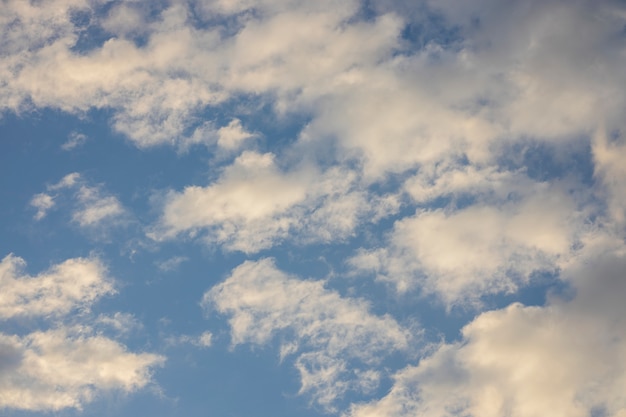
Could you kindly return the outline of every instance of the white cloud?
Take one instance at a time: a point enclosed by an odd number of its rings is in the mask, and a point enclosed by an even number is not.
[[[47,271],[32,277],[22,272],[25,265],[24,259],[9,254],[0,263],[0,319],[10,319],[16,317],[50,317],[66,315],[72,311],[88,309],[93,302],[104,295],[111,294],[115,291],[111,281],[106,274],[106,268],[98,259],[74,258],[53,266]]]
[[[143,325],[131,314],[119,312],[116,312],[112,315],[101,314],[97,317],[96,322],[98,325],[112,330],[119,335],[126,336],[134,332],[142,329]]]
[[[348,262],[357,271],[372,271],[378,274],[378,278],[393,283],[400,292],[419,287],[426,293],[435,293],[449,306],[459,303],[476,302],[485,294],[514,292],[528,281],[533,272],[559,270],[575,257],[584,235],[592,230],[585,220],[585,211],[577,206],[575,201],[556,185],[538,184],[525,190],[527,195],[509,196],[503,200],[496,198],[494,202],[478,200],[476,204],[460,209],[418,210],[415,215],[396,221],[387,247],[361,251]],[[446,189],[454,192],[454,187]]]
[[[82,327],[67,328],[60,327],[51,330],[34,332],[22,337],[0,333],[0,344],[3,355],[0,376],[0,408],[16,409],[34,411],[51,411],[66,408],[81,408],[85,404],[95,399],[101,390],[118,390],[126,392],[132,392],[148,384],[151,379],[151,368],[163,363],[164,358],[154,354],[128,352],[124,346],[112,340],[93,333],[90,329]]]
[[[81,146],[87,141],[88,137],[84,134],[75,131],[70,133],[67,141],[61,145],[61,148],[66,151],[69,151]]]
[[[206,231],[208,242],[222,244],[225,248],[251,253],[267,248],[295,234],[305,241],[330,241],[349,237],[367,214],[383,215],[387,211],[393,211],[395,207],[390,198],[370,198],[358,188],[358,180],[354,172],[334,168],[322,173],[308,165],[286,172],[280,169],[273,154],[246,151],[224,170],[219,179],[207,187],[190,186],[181,193],[171,192],[166,198],[160,223],[150,236],[156,239],[172,238],[185,231],[194,237],[199,231]]]
[[[608,136],[607,132],[600,130],[594,136],[593,150],[595,165],[595,175],[602,181],[604,188],[602,195],[606,199],[608,207],[607,219],[616,223],[618,227],[623,227],[626,223],[626,185],[624,179],[626,176],[626,168],[623,162],[626,152],[626,145],[623,137],[624,131],[619,131],[615,132],[618,137],[611,141]]]
[[[389,316],[376,316],[369,312],[368,305],[362,300],[341,297],[338,293],[324,288],[324,282],[300,280],[277,269],[270,258],[254,262],[248,261],[233,270],[229,277],[206,293],[203,299],[203,307],[214,309],[230,318],[232,345],[247,343],[265,345],[278,338],[281,344],[280,353],[282,359],[295,355],[295,365],[301,376],[301,393],[309,393],[316,402],[331,410],[336,399],[342,397],[347,391],[368,392],[377,385],[379,376],[375,366],[389,354],[409,348],[410,334]]]
[[[103,195],[99,188],[87,186],[80,187],[76,194],[78,205],[77,209],[72,212],[72,220],[76,222],[82,227],[94,227],[106,221],[110,221],[123,215],[125,211],[117,198],[109,195]]]
[[[170,272],[178,269],[181,264],[188,261],[190,259],[185,256],[176,256],[171,258],[170,258],[160,262],[157,262],[156,265],[161,271],[166,272]]]
[[[83,405],[92,401],[103,391],[116,390],[129,393],[143,387],[151,381],[151,369],[163,363],[165,358],[156,354],[127,352],[126,347],[94,330],[87,322],[91,305],[101,297],[115,292],[111,279],[107,277],[105,268],[98,259],[69,259],[31,278],[20,270],[25,267],[25,261],[10,254],[0,262],[0,321],[6,323],[21,322],[25,319],[38,318],[32,323],[45,323],[46,330],[37,330],[17,335],[0,332],[0,409],[13,409],[35,411],[52,411],[67,408],[81,409]],[[100,316],[95,323],[102,325],[112,325],[122,332],[128,330],[129,325],[136,323],[131,316],[116,312],[112,317]],[[69,317],[74,324],[68,325],[62,322]]]
[[[218,139],[217,143],[221,147],[228,150],[233,150],[239,148],[243,142],[255,136],[254,134],[249,132],[244,129],[239,119],[233,119],[227,126],[223,126],[217,131]]]
[[[73,202],[71,213],[71,220],[83,228],[92,229],[111,226],[120,223],[127,214],[126,210],[115,196],[110,195],[104,191],[101,185],[91,185],[78,173],[71,173],[62,178],[59,182],[48,186],[47,190],[57,192],[53,195],[41,193],[34,196],[31,200],[31,205],[38,209],[35,219],[40,220],[56,205],[54,200],[59,200],[63,192],[67,190],[74,192],[71,198]]]
[[[354,406],[347,415],[354,417],[452,416],[457,415],[489,417],[493,416],[530,417],[545,415],[547,409],[552,416],[573,417],[595,415],[618,417],[626,415],[626,398],[623,387],[626,382],[624,360],[626,345],[625,307],[621,298],[626,289],[623,271],[626,267],[623,256],[606,254],[597,256],[585,266],[571,271],[577,292],[572,301],[556,299],[544,307],[530,307],[514,304],[504,309],[481,314],[463,329],[463,340],[455,344],[441,345],[432,355],[425,358],[416,366],[408,367],[397,374],[392,390],[382,399]]]
[[[172,346],[190,344],[197,347],[203,348],[207,348],[212,346],[213,340],[213,335],[210,331],[206,331],[197,336],[188,335],[170,336],[166,338],[166,343]]]
[[[44,218],[49,210],[54,207],[55,203],[53,197],[45,193],[39,193],[34,196],[31,200],[30,205],[36,208],[38,212],[34,215],[35,220],[40,220]]]

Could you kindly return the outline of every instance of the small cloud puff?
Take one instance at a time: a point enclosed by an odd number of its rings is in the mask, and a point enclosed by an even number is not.
[[[119,223],[126,214],[126,210],[115,196],[109,195],[103,190],[101,185],[91,185],[78,173],[72,173],[65,176],[58,182],[47,187],[48,193],[39,193],[32,198],[30,204],[38,210],[34,217],[37,221],[43,219],[51,209],[56,206],[56,201],[65,196],[64,191],[74,191],[69,198],[73,204],[71,215],[71,220],[82,228],[91,229],[105,225],[109,226]]]
[[[222,148],[228,150],[234,150],[239,148],[242,144],[245,141],[256,136],[256,135],[245,130],[242,125],[240,119],[233,119],[229,124],[218,129],[217,133],[218,139],[217,144]]]
[[[61,148],[66,151],[69,151],[81,146],[88,140],[88,137],[84,134],[75,131],[70,133],[67,141],[61,145]]]
[[[30,202],[30,205],[36,208],[37,212],[33,218],[38,221],[44,218],[49,210],[55,206],[54,198],[52,196],[45,193],[41,193],[34,195]]]

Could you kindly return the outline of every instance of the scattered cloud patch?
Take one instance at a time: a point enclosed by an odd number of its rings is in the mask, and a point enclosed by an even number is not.
[[[491,194],[491,202],[477,194],[478,202],[463,208],[421,209],[413,216],[396,221],[386,246],[369,250],[361,250],[347,262],[357,273],[372,272],[381,280],[392,283],[400,292],[418,288],[427,293],[435,293],[448,306],[467,303],[477,303],[484,294],[511,293],[528,283],[534,272],[557,272],[575,258],[580,251],[585,234],[594,230],[587,223],[586,210],[579,207],[564,190],[545,184],[534,184],[523,191],[528,194],[511,197],[512,187],[504,200]],[[468,183],[462,189],[472,191],[474,184]],[[454,193],[455,187],[446,187],[447,192]]]
[[[116,197],[105,192],[101,185],[91,185],[78,173],[72,173],[65,176],[58,182],[47,187],[49,194],[43,193],[36,194],[31,200],[31,205],[38,209],[34,219],[39,220],[45,217],[48,212],[56,206],[55,200],[70,200],[72,204],[71,213],[71,221],[86,229],[112,226],[121,223],[128,212]]]
[[[54,198],[52,196],[45,193],[39,193],[34,196],[31,200],[30,205],[37,209],[37,213],[35,214],[34,219],[38,221],[44,218],[49,210],[55,206]]]
[[[213,340],[213,333],[206,331],[197,336],[185,335],[174,336],[170,336],[166,339],[166,343],[171,346],[186,345],[192,345],[201,348],[207,348],[212,346]]]
[[[159,240],[173,238],[184,232],[192,237],[201,232],[205,233],[205,239],[212,244],[217,243],[228,249],[251,253],[268,248],[290,237],[297,237],[305,242],[318,241],[326,242],[344,239],[352,235],[360,222],[364,221],[368,215],[372,217],[383,216],[396,208],[391,197],[371,197],[360,189],[358,176],[352,171],[339,168],[323,172],[306,165],[286,172],[277,167],[274,154],[246,151],[224,170],[220,178],[207,187],[189,186],[182,192],[171,192],[166,198],[160,222],[150,236]]]
[[[85,144],[88,138],[85,134],[74,131],[69,134],[68,140],[61,145],[61,148],[66,151],[69,151],[79,147]]]
[[[380,374],[375,367],[387,356],[394,352],[407,350],[410,346],[411,335],[390,316],[377,316],[369,312],[368,305],[362,300],[341,297],[338,293],[324,288],[324,282],[302,280],[278,270],[271,259],[264,259],[255,262],[247,261],[233,270],[228,278],[205,293],[203,300],[203,306],[228,316],[233,345],[248,343],[264,345],[276,339],[280,340],[280,358],[295,357],[295,365],[301,376],[301,393],[310,394],[314,401],[332,411],[334,401],[350,391],[367,392],[378,385]]]
[[[626,413],[626,396],[623,390],[625,370],[623,364],[626,341],[624,305],[620,298],[626,289],[623,272],[625,267],[624,256],[603,255],[571,272],[578,292],[572,300],[551,300],[545,307],[528,307],[515,303],[504,309],[483,313],[462,329],[463,340],[455,344],[443,344],[431,355],[423,358],[417,366],[410,366],[395,375],[395,385],[385,397],[367,404],[356,405],[344,415],[353,417],[450,416],[454,415],[531,417],[542,415],[548,409],[553,416],[589,416],[599,409],[605,410],[602,415],[618,417]]]
[[[23,269],[26,265],[24,260],[13,255],[8,255],[0,263],[0,309],[0,318],[5,320],[18,317],[47,317],[64,316],[74,311],[88,309],[93,302],[105,295],[114,293],[114,287],[111,279],[107,277],[106,268],[98,259],[78,258],[67,260],[34,277],[24,274]]]
[[[97,332],[88,322],[90,306],[102,297],[115,292],[111,279],[106,276],[106,269],[98,259],[69,259],[33,277],[24,274],[25,261],[10,254],[0,262],[0,321],[5,323],[28,318],[40,318],[48,322],[45,329],[19,335],[0,332],[0,409],[12,409],[32,411],[56,411],[67,408],[81,409],[84,405],[94,400],[101,392],[113,390],[129,393],[145,386],[151,382],[152,369],[164,363],[164,357],[148,353],[132,353],[122,344]],[[122,313],[117,313],[110,317],[101,317],[97,322],[109,324],[115,323],[123,327],[129,323],[129,316]],[[65,324],[64,320],[71,317],[73,324]]]
[[[227,125],[222,127],[217,131],[218,139],[217,144],[222,148],[229,150],[234,150],[238,148],[247,140],[255,137],[255,134],[247,131],[243,128],[240,119],[234,119]]]
[[[94,333],[92,329],[81,327],[72,328],[58,327],[50,330],[34,332],[22,337],[0,333],[0,344],[9,356],[0,377],[0,385],[3,393],[0,397],[0,408],[34,411],[55,411],[67,408],[81,409],[83,405],[94,400],[101,391],[116,390],[129,393],[145,386],[151,381],[151,369],[163,363],[164,358],[158,355],[146,353],[131,353],[122,345],[115,341]]]
[[[156,265],[160,271],[165,272],[169,272],[177,270],[182,263],[189,261],[189,258],[185,256],[176,256],[159,262],[158,261]]]

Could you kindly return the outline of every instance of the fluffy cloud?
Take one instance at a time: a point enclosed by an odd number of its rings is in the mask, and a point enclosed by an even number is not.
[[[349,237],[366,214],[378,215],[393,210],[393,201],[387,198],[367,199],[367,195],[358,189],[358,179],[353,172],[338,168],[323,173],[312,167],[306,165],[289,172],[280,169],[273,154],[264,154],[248,151],[242,154],[229,166],[215,182],[206,187],[190,186],[181,193],[171,192],[166,199],[160,224],[151,236],[157,239],[171,238],[186,231],[193,236],[201,230],[207,231],[207,241],[220,243],[228,249],[255,252],[273,245],[294,233],[305,241],[329,241]]]
[[[44,218],[49,210],[54,207],[55,203],[53,197],[47,194],[43,193],[39,193],[34,196],[31,200],[30,205],[37,209],[37,212],[34,216],[35,220],[40,220]]]
[[[254,262],[248,261],[233,270],[229,277],[206,293],[203,300],[204,307],[214,309],[230,318],[232,345],[247,343],[265,345],[277,338],[281,340],[280,354],[282,358],[295,355],[295,364],[301,375],[301,393],[310,393],[313,399],[331,410],[333,402],[347,391],[368,392],[377,386],[380,374],[375,365],[391,353],[408,349],[410,337],[408,332],[389,316],[376,316],[369,312],[367,304],[360,300],[341,297],[338,293],[324,288],[324,282],[301,280],[278,270],[270,258]]]
[[[105,390],[119,390],[125,392],[131,392],[148,384],[151,379],[150,368],[163,363],[163,357],[153,354],[128,352],[124,346],[115,341],[94,333],[91,329],[82,327],[73,328],[59,327],[51,330],[34,332],[22,337],[0,333],[0,343],[2,354],[0,381],[0,408],[9,408],[36,411],[59,410],[65,408],[79,408],[96,398],[98,392]]]
[[[30,277],[22,272],[25,262],[19,257],[9,255],[0,262],[0,319],[8,319],[21,316],[34,317],[63,316],[75,310],[88,308],[95,300],[103,296],[114,292],[111,280],[106,277],[106,268],[96,259],[75,258],[65,261],[34,277]]]
[[[84,1],[77,1],[22,5],[18,2],[8,2],[5,20],[1,23],[6,32],[17,32],[16,36],[9,36],[3,45],[6,58],[0,72],[0,79],[4,87],[4,109],[19,110],[29,104],[80,113],[91,108],[110,108],[114,109],[113,126],[142,147],[165,143],[182,144],[204,129],[195,120],[198,113],[209,106],[217,105],[240,93],[274,93],[287,97],[307,85],[310,93],[312,76],[318,80],[324,91],[332,88],[327,81],[346,68],[368,62],[375,62],[400,29],[388,19],[379,24],[344,25],[345,20],[359,11],[358,2],[333,3],[323,2],[313,7],[304,2],[240,4],[230,7],[195,4],[193,8],[206,23],[203,28],[190,28],[188,19],[192,11],[181,2],[175,2],[163,9],[157,19],[148,18],[146,9],[133,3],[112,6],[107,18],[99,20],[99,5],[95,2],[91,10]],[[73,16],[80,11],[88,17],[88,27],[101,27],[111,34],[111,39],[84,52],[77,46],[84,29]],[[327,59],[309,65],[310,57],[326,55]],[[143,47],[137,46],[134,39],[139,35],[148,40]],[[230,36],[224,36],[233,30],[227,26],[234,21],[238,30]],[[369,38],[367,43],[360,42],[363,35]],[[23,41],[35,37],[31,42]]]
[[[31,198],[31,206],[37,208],[35,219],[40,220],[55,206],[60,192],[74,191],[72,198],[74,202],[71,214],[72,221],[78,224],[81,228],[92,229],[114,225],[120,222],[126,214],[126,210],[115,196],[107,194],[100,185],[93,186],[87,183],[79,173],[71,173],[62,178],[58,183],[48,186],[48,193],[40,193]]]
[[[35,411],[48,411],[66,408],[80,408],[97,397],[98,393],[104,390],[116,390],[131,392],[143,387],[151,381],[151,368],[163,363],[164,358],[156,354],[128,352],[125,346],[104,336],[88,324],[63,324],[64,319],[72,315],[74,323],[89,317],[88,310],[95,301],[103,296],[114,292],[111,279],[107,277],[105,268],[99,260],[78,258],[67,260],[34,277],[28,276],[21,271],[26,263],[20,258],[10,255],[0,261],[0,321],[5,322],[36,318],[50,321],[47,329],[19,335],[0,332],[0,409],[15,409]],[[129,322],[127,314],[117,313],[112,318],[100,319],[100,323],[118,325],[120,333]]]
[[[463,340],[455,344],[443,344],[415,367],[408,367],[397,374],[392,390],[381,400],[353,407],[347,415],[354,417],[399,417],[412,415],[435,416],[450,416],[454,415],[532,417],[545,415],[547,409],[554,416],[578,416],[601,415],[609,417],[620,417],[626,415],[624,352],[626,348],[625,309],[621,297],[626,289],[624,275],[626,265],[624,255],[596,254],[594,260],[572,271],[570,278],[578,292],[572,300],[554,299],[543,307],[528,307],[516,303],[504,309],[481,314],[462,330]]]
[[[529,280],[533,272],[555,272],[570,262],[577,254],[584,236],[590,229],[586,222],[585,212],[564,191],[553,185],[537,184],[528,195],[514,195],[515,188],[508,188],[510,194],[503,201],[497,198],[491,202],[487,199],[461,209],[419,210],[414,216],[404,218],[396,222],[386,247],[361,251],[348,262],[358,271],[374,271],[380,279],[393,283],[401,292],[418,286],[427,293],[435,293],[448,305],[478,300],[482,295],[503,292],[512,292]],[[470,190],[474,187],[470,179],[459,180]],[[450,192],[456,191],[452,186],[445,189]]]

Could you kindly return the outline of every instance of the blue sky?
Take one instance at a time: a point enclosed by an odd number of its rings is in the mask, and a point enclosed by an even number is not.
[[[109,1],[105,0],[2,0],[0,29],[0,414],[10,416],[177,416],[504,417],[564,416],[626,417],[626,303],[626,185],[624,119],[626,108],[626,7],[619,1],[374,0],[370,1],[230,0]]]

